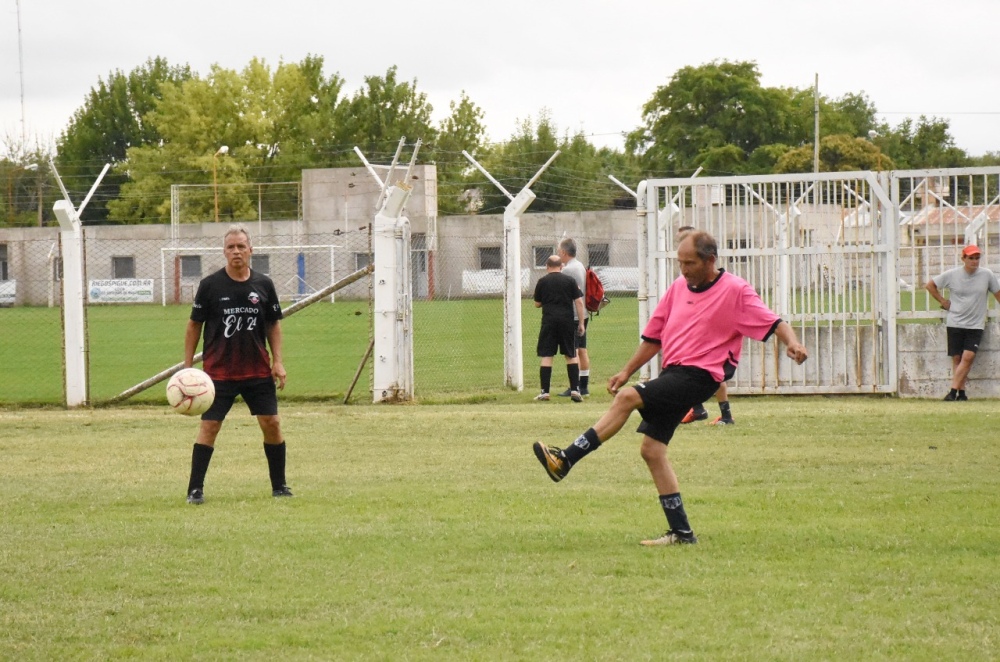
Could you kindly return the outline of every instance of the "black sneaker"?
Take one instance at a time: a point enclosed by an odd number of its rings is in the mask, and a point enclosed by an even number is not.
[[[285,497],[293,497],[294,495],[290,489],[288,485],[284,485],[278,489],[274,489],[272,492],[272,496],[276,498]]]
[[[563,392],[557,394],[559,398],[560,397],[570,397],[572,393],[572,389],[568,389]]]
[[[204,503],[204,497],[202,489],[195,488],[195,489],[190,490],[187,496],[187,503],[194,505],[200,505]]]
[[[684,534],[670,530],[660,537],[655,539],[641,541],[640,545],[647,546],[660,546],[686,544],[695,544],[699,541],[692,531]]]
[[[964,392],[960,392],[956,397],[955,400],[958,401],[968,401],[968,397],[967,396]]]
[[[957,399],[957,394],[953,392],[949,392],[943,399],[945,401],[956,401]]]
[[[535,455],[547,472],[549,476],[554,482],[558,482],[564,478],[568,473],[571,467],[562,450],[554,446],[550,447],[545,445],[540,442],[534,442],[533,447]]]

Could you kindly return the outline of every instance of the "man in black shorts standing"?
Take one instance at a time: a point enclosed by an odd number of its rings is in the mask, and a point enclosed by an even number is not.
[[[212,407],[203,414],[193,451],[187,503],[198,505],[204,503],[204,481],[213,452],[216,438],[237,395],[242,396],[252,415],[256,416],[264,438],[264,448],[274,497],[292,497],[292,492],[285,483],[286,446],[282,435],[277,405],[276,388],[284,389],[286,374],[282,361],[282,338],[280,322],[283,315],[273,283],[269,277],[251,270],[250,261],[252,250],[250,235],[244,225],[231,225],[224,237],[225,267],[203,279],[198,288],[185,334],[184,365],[190,368],[204,327],[203,368],[215,383],[216,395]]]
[[[550,399],[550,391],[553,357],[559,350],[566,358],[568,375],[570,383],[570,396],[574,402],[581,402],[579,363],[576,344],[576,339],[584,334],[584,318],[583,294],[573,277],[561,273],[562,263],[559,255],[551,255],[546,262],[547,274],[536,283],[534,294],[534,306],[542,308],[542,318],[537,345],[537,354],[541,360],[540,375],[541,391],[535,400],[545,401]]]

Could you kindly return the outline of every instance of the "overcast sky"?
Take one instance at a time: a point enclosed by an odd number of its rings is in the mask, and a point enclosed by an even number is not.
[[[764,85],[811,88],[818,73],[821,94],[834,98],[849,92],[865,92],[891,126],[921,114],[948,119],[957,145],[973,155],[1000,150],[1000,51],[993,36],[1000,19],[1000,0],[658,0],[609,2],[594,0],[510,0],[494,3],[460,0],[345,2],[338,0],[169,0],[20,0],[20,34],[16,0],[0,0],[0,132],[18,138],[22,132],[22,75],[24,120],[30,142],[56,138],[94,85],[117,69],[127,73],[152,57],[164,56],[172,66],[186,63],[203,76],[212,64],[240,71],[255,55],[271,64],[301,61],[307,54],[323,55],[327,74],[340,73],[350,94],[362,86],[365,75],[382,75],[394,64],[403,80],[414,80],[435,108],[434,119],[442,120],[463,89],[483,111],[491,140],[508,139],[521,119],[536,118],[545,107],[560,131],[584,131],[595,144],[622,147],[621,134],[641,124],[641,106],[680,68],[720,59],[757,61]]]

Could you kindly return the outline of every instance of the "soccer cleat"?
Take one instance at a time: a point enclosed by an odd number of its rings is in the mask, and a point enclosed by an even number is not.
[[[658,538],[649,540],[643,540],[640,544],[644,546],[660,546],[684,544],[696,544],[698,541],[696,536],[691,532],[684,534],[669,530],[662,536]]]
[[[200,505],[204,503],[204,499],[203,490],[195,488],[195,489],[190,490],[187,496],[187,503],[194,505]]]
[[[293,497],[294,495],[290,489],[288,485],[284,485],[278,489],[274,489],[272,492],[272,496],[276,498],[283,497]]]
[[[580,392],[576,391],[572,391],[570,395],[571,400],[574,402],[582,402],[583,398]]]
[[[945,401],[956,401],[957,399],[957,394],[953,392],[949,392],[943,399]]]
[[[572,389],[568,389],[558,394],[557,393],[558,397],[570,397],[572,393]]]
[[[534,442],[533,447],[535,455],[547,472],[549,476],[554,482],[558,482],[564,478],[568,473],[571,467],[562,450],[556,447],[547,446],[539,442]]]
[[[549,401],[550,399],[550,394],[547,392],[542,392],[540,393],[534,397],[534,400],[539,401]]]
[[[967,396],[964,392],[960,392],[956,397],[955,400],[958,401],[968,401],[968,397]]]
[[[681,421],[681,424],[687,424],[696,421],[704,420],[708,418],[708,412],[704,409],[697,411],[696,409],[692,408]]]
[[[723,418],[721,415],[714,420],[707,424],[710,425],[734,425],[735,423],[734,419],[730,418]]]

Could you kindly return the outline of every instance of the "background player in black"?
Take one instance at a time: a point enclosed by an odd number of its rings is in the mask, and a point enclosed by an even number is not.
[[[252,271],[250,267],[252,248],[249,232],[243,225],[231,225],[224,237],[225,267],[206,277],[200,282],[186,330],[184,348],[184,366],[190,368],[204,326],[203,368],[215,384],[216,396],[212,407],[203,414],[193,452],[187,502],[196,505],[204,502],[204,480],[214,449],[215,440],[237,395],[242,396],[252,414],[256,416],[264,437],[264,447],[274,497],[292,497],[292,492],[285,483],[285,465],[286,451],[277,408],[276,388],[285,388],[286,374],[282,361],[281,308],[273,283],[269,277]]]
[[[579,362],[576,345],[576,338],[585,332],[583,294],[573,277],[561,273],[562,263],[559,255],[552,255],[546,261],[547,274],[537,281],[534,296],[534,306],[542,308],[542,317],[537,346],[537,354],[541,359],[540,373],[541,391],[535,400],[549,400],[553,358],[556,352],[561,350],[567,361],[567,370],[570,382],[570,397],[577,402],[581,402]]]

